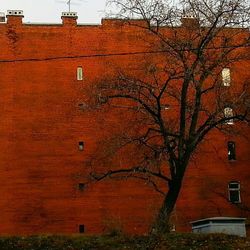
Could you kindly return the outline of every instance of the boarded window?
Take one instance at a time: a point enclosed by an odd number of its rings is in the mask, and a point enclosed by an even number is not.
[[[230,69],[228,68],[224,68],[222,71],[222,82],[223,86],[230,86],[231,82],[231,80]]]
[[[239,203],[241,202],[240,191],[240,183],[237,181],[231,181],[228,185],[229,197],[229,201],[233,203]]]
[[[228,144],[228,160],[236,160],[236,155],[235,146],[235,142],[231,141],[229,141]]]
[[[224,108],[224,114],[225,118],[228,118],[233,117],[233,109],[229,107],[225,107],[227,108]],[[230,125],[234,124],[234,123],[233,119],[230,119],[226,121],[226,124],[230,124]]]
[[[80,67],[77,67],[77,80],[83,80],[83,71],[82,67],[78,66]]]

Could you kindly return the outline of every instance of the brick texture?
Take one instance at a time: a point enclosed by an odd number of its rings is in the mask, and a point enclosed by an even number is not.
[[[79,107],[87,86],[112,70],[112,65],[135,67],[139,61],[144,59],[144,55],[103,57],[71,57],[85,55],[110,54],[149,50],[149,45],[143,39],[139,40],[137,35],[148,36],[138,28],[113,20],[103,20],[102,25],[90,26],[77,26],[74,18],[64,18],[63,25],[40,25],[22,24],[22,17],[9,16],[7,23],[0,24],[0,96],[0,181],[1,185],[0,208],[0,235],[24,234],[55,233],[70,234],[77,233],[79,224],[84,224],[87,234],[101,233],[113,224],[120,225],[126,232],[138,234],[146,233],[163,198],[147,185],[135,180],[118,181],[108,180],[92,185],[81,191],[78,188],[78,183],[84,182],[89,171],[88,158],[95,153],[96,144],[119,119],[112,116],[106,117],[106,127],[101,129],[102,118],[96,114],[90,114],[82,111]],[[250,172],[248,168],[250,160],[249,147],[249,129],[244,127],[246,137],[223,136],[215,131],[201,147],[189,169],[173,218],[178,231],[191,231],[189,221],[214,216],[233,216],[248,217],[249,213],[228,202],[227,183],[232,180],[240,180],[242,201],[250,206],[249,183]],[[228,139],[237,141],[237,162],[227,162],[227,143]],[[249,77],[249,63],[234,66],[238,77]],[[76,70],[79,65],[83,67],[84,81],[76,81]],[[78,150],[78,141],[84,141],[85,147],[83,151]]]

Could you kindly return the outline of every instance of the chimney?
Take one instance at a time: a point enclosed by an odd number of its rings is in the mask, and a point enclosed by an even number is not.
[[[64,27],[65,25],[70,26],[76,26],[77,24],[77,18],[78,20],[77,12],[62,12],[62,16],[61,16],[63,23]]]
[[[181,26],[185,28],[198,28],[199,26],[199,20],[197,18],[190,16],[185,16],[181,18]]]
[[[4,23],[5,21],[5,13],[4,12],[0,12],[0,23]]]
[[[8,10],[7,13],[6,18],[7,16],[7,24],[16,25],[18,25],[22,24],[22,20],[24,16],[23,15],[23,11],[21,10]]]

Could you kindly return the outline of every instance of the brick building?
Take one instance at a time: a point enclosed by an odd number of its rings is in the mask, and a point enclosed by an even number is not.
[[[0,84],[0,138],[0,180],[1,184],[0,213],[0,235],[17,234],[62,233],[68,234],[81,232],[92,233],[101,233],[115,223],[119,225],[126,231],[132,233],[143,233],[147,231],[162,198],[150,187],[135,180],[128,180],[121,182],[107,180],[85,188],[82,177],[89,172],[87,159],[93,153],[98,140],[104,136],[106,127],[102,129],[96,129],[102,122],[101,118],[83,112],[83,94],[87,86],[103,75],[111,70],[112,65],[126,66],[133,65],[144,58],[138,51],[148,50],[147,45],[136,37],[143,31],[135,26],[131,26],[119,20],[103,19],[101,25],[78,25],[76,13],[62,13],[62,24],[22,24],[23,11],[8,11],[6,23],[4,15],[0,16],[0,73],[1,77]],[[248,168],[250,160],[249,147],[249,128],[245,128],[245,137],[222,135],[215,131],[204,145],[193,164],[189,169],[173,216],[177,230],[190,231],[190,221],[207,217],[220,216],[249,217],[250,198],[249,187],[250,172]],[[223,72],[226,77],[231,73],[231,80],[236,82],[240,78],[250,78],[249,68],[250,62],[236,64],[234,68]],[[107,117],[106,125],[111,127],[114,122],[114,117]]]

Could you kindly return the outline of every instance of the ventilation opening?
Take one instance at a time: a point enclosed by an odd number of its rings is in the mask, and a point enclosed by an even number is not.
[[[16,16],[23,15],[23,11],[21,10],[9,10],[7,11],[8,15],[15,15]]]
[[[83,183],[79,183],[78,186],[79,190],[82,191],[85,189],[85,184]]]

